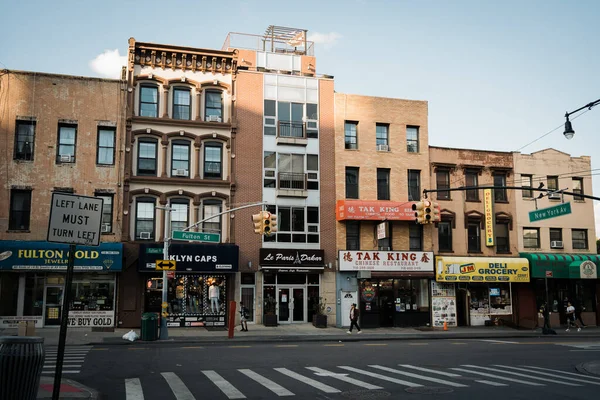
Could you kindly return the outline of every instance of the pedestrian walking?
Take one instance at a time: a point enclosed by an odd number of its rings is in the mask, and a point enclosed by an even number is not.
[[[240,302],[240,311],[239,309],[240,315],[241,331],[248,331],[247,320],[249,317],[249,310],[244,306],[242,302]]]
[[[566,332],[570,332],[571,323],[578,327],[577,332],[581,331],[581,328],[576,320],[575,315],[575,308],[570,301],[569,303],[568,301],[567,311],[566,309],[567,323],[567,327]]]
[[[357,310],[356,305],[354,302],[351,306],[350,313],[350,320],[351,322],[350,327],[347,333],[351,335],[353,327],[356,326],[357,330],[358,330],[358,334],[362,333],[361,329],[358,324],[358,320],[360,313],[358,309]]]
[[[578,298],[576,298],[574,306],[575,308],[575,320],[580,322],[581,327],[585,328],[586,324],[583,322],[581,312],[585,311],[585,307],[583,305],[582,301]]]

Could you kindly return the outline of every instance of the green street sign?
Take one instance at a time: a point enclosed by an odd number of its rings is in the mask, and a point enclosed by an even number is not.
[[[220,243],[220,234],[212,233],[197,232],[181,231],[172,231],[172,239],[177,240],[196,241],[201,242]]]
[[[533,222],[552,218],[564,215],[571,214],[571,206],[570,202],[566,203],[562,203],[555,206],[550,207],[529,212],[529,216],[530,222]]]

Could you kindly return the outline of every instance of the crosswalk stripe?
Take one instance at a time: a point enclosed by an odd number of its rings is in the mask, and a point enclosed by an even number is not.
[[[476,380],[476,382],[493,386],[508,386],[507,384],[490,381],[484,380]]]
[[[269,379],[249,369],[238,369],[238,371],[270,390],[279,396],[294,396],[294,393],[286,389],[280,385]]]
[[[422,387],[423,385],[418,384],[402,380],[371,372],[362,370],[356,368],[345,366],[338,366],[338,368],[344,369],[350,371],[365,375],[383,380],[391,382],[410,387]]]
[[[63,369],[62,374],[79,374],[80,372],[80,370],[64,370]],[[42,371],[43,374],[53,374],[55,373],[54,369],[50,371]]]
[[[600,382],[590,381],[591,380],[580,379],[563,376],[561,375],[538,371],[533,371],[528,369],[508,366],[503,366],[497,365],[498,367],[507,368],[519,371],[538,374],[539,375],[543,375],[570,381],[579,382],[595,385],[599,385],[600,387]],[[581,378],[587,378],[587,376],[580,375]]]
[[[275,368],[273,369],[289,377],[297,380],[308,385],[318,389],[326,393],[340,393],[341,391],[335,388],[312,379],[296,373],[286,368]]]
[[[473,365],[462,365],[465,367],[471,368],[475,368],[492,371],[498,373],[520,376],[522,377],[524,375],[521,373],[503,370],[498,370],[498,368],[492,368]],[[557,380],[532,376],[528,376],[526,378],[541,381],[548,382],[565,385],[570,386],[582,386],[577,384],[555,381]],[[506,368],[505,366],[501,366],[497,365],[496,367],[502,368]]]
[[[490,378],[498,379],[503,380],[519,383],[532,386],[545,386],[545,384],[542,384],[533,382],[529,382],[497,375],[485,373],[478,371],[474,371],[466,369],[460,368],[449,368],[452,370],[478,375],[484,376]]]
[[[414,378],[446,385],[454,387],[468,387],[468,385],[460,384],[461,383],[456,383],[441,379],[429,377],[421,375],[403,371],[398,370],[378,365],[369,365],[369,367],[375,368],[381,370],[397,374],[403,375]]]
[[[126,400],[144,400],[143,392],[139,378],[133,378],[131,379],[125,379]]]
[[[63,367],[77,368],[81,368],[81,365],[77,364],[78,365],[70,364],[68,365],[63,365]],[[48,364],[44,364],[43,368],[55,368],[56,366],[57,365]]]
[[[358,386],[364,389],[371,390],[383,389],[382,387],[370,384],[366,382],[362,381],[346,376],[348,374],[339,374],[329,371],[316,367],[305,367],[308,369],[315,372],[320,376],[331,377],[342,381],[348,383]]]
[[[206,370],[201,372],[206,376],[230,399],[245,399],[246,397],[236,388],[234,386],[213,370]]]
[[[444,376],[453,377],[461,377],[461,375],[457,374],[440,371],[416,366],[404,364],[399,364],[399,366],[406,368],[408,368],[421,371],[426,372],[437,374]]]
[[[490,339],[480,339],[480,341],[487,342],[489,342],[493,344],[495,343],[512,344],[521,344],[518,342],[510,341],[506,341]]]
[[[195,400],[195,398],[183,382],[175,373],[171,372],[163,372],[161,374],[166,381],[170,387],[177,400]]]
[[[530,368],[547,371],[556,372],[563,374],[570,375],[582,378],[584,377],[585,378],[595,380],[600,380],[600,377],[596,377],[588,375],[574,373],[551,369],[539,367],[531,366],[522,366],[525,367]],[[533,372],[535,371],[530,371]]]

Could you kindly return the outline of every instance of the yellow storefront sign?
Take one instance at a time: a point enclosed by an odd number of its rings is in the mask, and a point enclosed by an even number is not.
[[[486,246],[490,247],[494,246],[494,226],[493,203],[493,194],[492,189],[484,189],[484,205],[485,227],[485,240]]]
[[[530,282],[530,271],[528,259],[523,258],[507,258],[485,257],[436,257],[436,281],[441,282]]]

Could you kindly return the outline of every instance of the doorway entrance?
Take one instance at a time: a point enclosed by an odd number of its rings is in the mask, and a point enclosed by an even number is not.
[[[45,286],[44,317],[44,324],[47,326],[55,326],[60,325],[61,319],[61,314],[63,298],[63,286]]]
[[[306,322],[306,287],[278,287],[278,321],[283,324],[290,323],[302,323]]]

